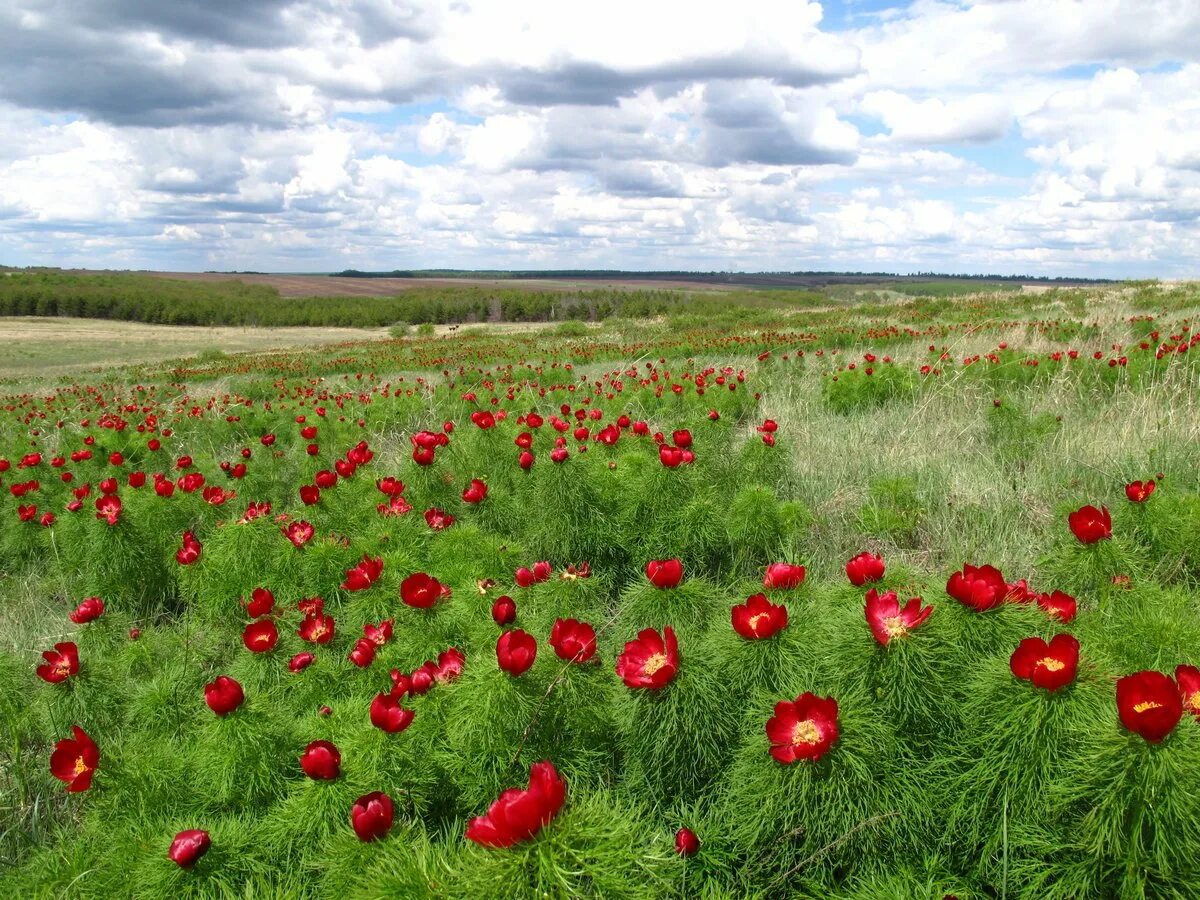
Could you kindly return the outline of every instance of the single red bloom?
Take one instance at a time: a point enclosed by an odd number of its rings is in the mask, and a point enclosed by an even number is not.
[[[449,588],[427,574],[418,572],[406,578],[402,583],[400,591],[402,601],[407,605],[416,608],[430,608],[441,599],[450,597],[451,593]]]
[[[1029,681],[1036,686],[1052,692],[1072,683],[1075,679],[1078,665],[1079,643],[1075,637],[1066,633],[1057,635],[1048,642],[1038,637],[1032,637],[1022,640],[1012,655],[1010,661],[1010,669],[1017,678]]]
[[[428,527],[435,531],[439,531],[444,530],[452,526],[456,520],[454,516],[438,508],[429,508],[424,514]]]
[[[788,625],[788,612],[786,606],[772,604],[762,592],[748,597],[744,603],[734,606],[731,611],[732,627],[742,637],[749,640],[770,638]]]
[[[882,557],[864,551],[847,562],[845,566],[845,572],[852,585],[860,587],[869,582],[877,581],[883,578],[885,571],[885,565]]]
[[[378,625],[371,623],[364,623],[363,629],[365,638],[382,647],[392,639],[394,628],[393,620],[389,619],[381,621]]]
[[[186,869],[192,868],[199,859],[207,853],[211,846],[211,838],[208,832],[200,829],[190,829],[178,833],[173,840],[167,856],[180,867]]]
[[[308,777],[315,780],[334,780],[339,776],[341,759],[340,752],[334,744],[326,740],[318,740],[309,743],[299,758],[301,768]]]
[[[686,827],[681,827],[677,832],[675,839],[675,850],[680,856],[687,857],[693,856],[699,851],[701,844],[695,833],[690,829]]]
[[[1200,719],[1200,669],[1190,665],[1181,665],[1176,668],[1175,677],[1184,709],[1189,712],[1198,719]]]
[[[1009,587],[1000,571],[991,565],[977,566],[965,563],[963,569],[952,574],[948,581],[946,589],[948,595],[975,610],[981,612],[997,607],[1003,602],[1009,591]]]
[[[105,521],[110,526],[116,525],[119,520],[122,510],[122,503],[119,497],[114,494],[98,497],[95,503],[96,511],[96,519]]]
[[[1157,484],[1152,478],[1151,480],[1144,481],[1134,481],[1125,485],[1125,492],[1127,497],[1131,502],[1138,503],[1144,503],[1155,492]]]
[[[636,640],[627,642],[622,653],[616,663],[616,672],[628,687],[657,690],[665,686],[673,679],[679,668],[678,645],[674,630],[666,625],[661,636],[655,629],[645,629],[639,633]]]
[[[84,730],[77,725],[72,725],[73,738],[59,740],[50,758],[50,770],[52,775],[65,783],[69,793],[79,793],[89,789],[100,758],[100,752],[97,745]]]
[[[805,567],[801,565],[795,565],[784,562],[778,562],[768,565],[763,580],[764,588],[773,590],[782,589],[793,589],[799,586],[804,582],[806,575]]]
[[[347,570],[345,579],[341,586],[345,591],[358,591],[370,588],[381,575],[384,564],[381,557],[372,558],[365,554],[361,561],[354,567]]]
[[[792,701],[781,701],[776,704],[773,716],[766,722],[766,732],[771,745],[770,753],[779,763],[790,764],[800,759],[819,760],[839,738],[838,721],[838,704],[834,698],[821,698],[807,692]]]
[[[176,560],[181,565],[190,565],[198,560],[202,551],[202,545],[195,537],[190,530],[183,533],[181,547],[176,554]]]
[[[283,533],[297,548],[301,547],[309,541],[315,535],[315,529],[311,524],[305,521],[298,521],[290,523],[282,529]]]
[[[912,598],[901,608],[895,591],[888,591],[881,595],[874,589],[869,589],[865,596],[865,616],[873,636],[880,645],[886,646],[894,639],[906,637],[909,632],[923,624],[933,612],[933,605],[922,608],[922,598],[918,597]]]
[[[517,613],[517,608],[515,603],[511,597],[507,595],[501,595],[493,604],[491,610],[491,615],[496,624],[502,627],[510,624],[515,620]]]
[[[550,637],[550,642],[557,656],[561,659],[572,662],[583,663],[593,658],[596,652],[596,634],[592,625],[571,618],[565,619],[559,617],[553,625]]]
[[[1116,686],[1116,700],[1120,722],[1125,728],[1138,734],[1150,743],[1159,743],[1175,728],[1183,714],[1183,703],[1178,686],[1168,675],[1147,669],[1119,679]]]
[[[306,506],[314,505],[319,502],[321,491],[319,487],[315,485],[304,485],[299,488],[299,497]]]
[[[291,672],[296,673],[301,672],[312,664],[315,660],[315,655],[311,653],[303,652],[295,655],[289,660],[288,667]]]
[[[240,684],[232,678],[226,675],[220,675],[215,680],[204,687],[205,702],[216,715],[223,717],[235,710],[245,701],[244,693]]]
[[[50,683],[59,683],[78,673],[80,668],[78,648],[74,642],[59,642],[54,645],[54,650],[43,651],[42,655],[46,662],[36,668],[36,674],[44,680]]]
[[[393,693],[377,694],[370,706],[370,721],[375,727],[388,733],[397,733],[406,729],[414,719],[415,712],[400,705],[400,697]]]
[[[534,664],[537,653],[537,641],[533,636],[520,629],[513,629],[502,634],[497,641],[496,653],[499,666],[502,670],[515,677],[524,673]]]
[[[258,618],[271,615],[274,610],[274,595],[268,588],[258,587],[253,590],[251,600],[244,603],[248,615],[253,618]]]
[[[1091,505],[1087,505],[1070,514],[1068,518],[1069,527],[1077,539],[1084,544],[1091,544],[1102,540],[1111,538],[1112,532],[1111,516],[1106,507],[1097,508]]]
[[[1068,623],[1074,620],[1077,614],[1077,603],[1075,598],[1059,590],[1055,590],[1051,593],[1038,595],[1037,600],[1038,606],[1052,617],[1063,623]]]
[[[681,582],[683,575],[683,569],[682,562],[677,558],[665,560],[652,560],[646,564],[645,571],[647,578],[656,588],[663,589],[675,588]]]
[[[480,504],[486,497],[488,492],[488,488],[486,483],[479,479],[472,479],[469,486],[462,493],[462,498],[464,502],[471,504]]]
[[[361,841],[368,842],[384,837],[392,827],[394,815],[394,807],[391,798],[385,793],[377,791],[358,797],[351,810],[351,822],[353,830]]]
[[[278,629],[273,621],[269,619],[263,619],[248,624],[243,631],[243,641],[245,645],[251,652],[258,653],[268,652],[274,649],[279,639]]]
[[[335,620],[331,615],[320,612],[307,614],[297,631],[298,636],[307,642],[318,644],[328,644],[332,639],[335,632]]]
[[[103,600],[98,597],[89,597],[81,602],[77,608],[69,614],[70,621],[77,624],[85,624],[94,621],[103,614],[105,607]]]
[[[348,655],[348,659],[356,666],[360,668],[365,668],[371,665],[375,658],[377,651],[377,645],[372,641],[366,638],[361,638],[356,643]]]
[[[467,839],[482,846],[493,848],[506,848],[533,837],[556,817],[565,802],[567,786],[550,761],[540,761],[531,767],[529,786],[524,790],[516,788],[505,790],[490,807],[486,815],[473,818],[468,824],[465,835]]]
[[[445,684],[455,680],[462,674],[465,663],[465,656],[459,648],[451,647],[440,653],[438,658],[436,670],[434,677],[437,682]]]

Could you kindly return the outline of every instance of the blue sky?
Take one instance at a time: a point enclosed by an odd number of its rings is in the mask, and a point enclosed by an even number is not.
[[[1160,0],[954,0],[806,2],[755,0],[702,8],[681,0],[618,0],[587,6],[542,0],[194,0],[77,0],[70,11],[33,0],[11,0],[0,9],[0,264],[123,268],[305,270],[421,268],[880,269],[1179,278],[1200,276],[1200,59],[1200,5]]]

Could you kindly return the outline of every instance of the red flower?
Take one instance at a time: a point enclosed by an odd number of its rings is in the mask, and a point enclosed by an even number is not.
[[[1087,505],[1070,514],[1068,518],[1069,527],[1077,539],[1084,544],[1091,544],[1102,540],[1111,538],[1112,532],[1111,516],[1106,507],[1097,508],[1091,505]]]
[[[197,540],[192,532],[189,530],[184,532],[182,539],[182,545],[176,554],[177,562],[181,565],[190,565],[198,560],[202,551],[202,544]]]
[[[1051,593],[1044,593],[1037,596],[1037,605],[1052,617],[1063,623],[1069,623],[1075,619],[1077,612],[1077,603],[1075,598],[1059,590],[1055,590]]]
[[[335,621],[332,616],[321,612],[307,614],[297,631],[298,636],[306,642],[318,644],[327,644],[332,640],[335,630]]]
[[[900,605],[895,591],[888,591],[881,595],[874,589],[869,589],[865,596],[865,616],[873,636],[880,645],[885,646],[893,639],[906,637],[910,631],[918,627],[926,621],[933,612],[933,606],[921,607],[922,597],[911,598],[902,609]]]
[[[306,506],[314,505],[319,502],[321,491],[317,485],[304,485],[299,488],[299,497]]]
[[[744,603],[734,606],[731,611],[732,626],[739,635],[748,640],[770,638],[788,625],[788,612],[786,606],[772,604],[763,593],[758,593],[748,597]]]
[[[496,624],[502,627],[510,624],[515,620],[517,612],[516,604],[510,596],[502,595],[493,604],[491,610],[491,615]]]
[[[365,638],[371,641],[380,647],[384,646],[393,637],[394,624],[391,619],[381,621],[378,625],[371,623],[364,623],[363,630]]]
[[[1078,662],[1079,641],[1070,634],[1058,634],[1049,643],[1038,637],[1032,637],[1022,640],[1012,655],[1010,661],[1011,672],[1018,678],[1029,681],[1036,686],[1049,691],[1057,691],[1075,680]]]
[[[431,508],[425,511],[424,516],[429,528],[435,531],[439,531],[444,530],[452,526],[456,520],[454,516],[438,508]]]
[[[675,839],[675,850],[680,856],[687,857],[693,856],[699,851],[701,844],[695,833],[690,829],[686,827],[682,827],[677,832]]]
[[[552,565],[547,561],[538,561],[530,568],[522,567],[517,569],[514,574],[514,580],[519,587],[528,587],[533,584],[547,581],[552,576]]]
[[[515,677],[524,673],[534,664],[537,652],[537,641],[534,637],[519,628],[503,633],[499,638],[496,645],[496,654],[499,666],[502,670]]]
[[[792,701],[781,701],[776,704],[773,716],[766,722],[766,732],[771,745],[770,753],[778,762],[790,764],[800,759],[819,760],[839,738],[838,721],[838,704],[834,698],[821,698],[807,692]]]
[[[274,622],[269,619],[264,619],[248,624],[243,630],[243,642],[250,651],[256,653],[263,653],[273,650],[277,643],[279,637],[278,630]]]
[[[679,666],[678,645],[674,630],[666,625],[661,636],[655,629],[645,629],[639,633],[636,640],[627,642],[622,653],[616,663],[616,672],[628,687],[657,690],[665,686],[674,678]]]
[[[531,767],[529,786],[524,790],[515,788],[504,791],[490,807],[486,815],[473,818],[468,824],[465,835],[468,840],[489,848],[507,848],[534,836],[557,816],[565,801],[566,785],[550,761],[541,761]]]
[[[464,502],[471,504],[480,504],[486,497],[488,492],[488,488],[486,483],[479,479],[472,479],[469,486],[462,493],[462,498]]]
[[[74,642],[59,642],[54,645],[54,650],[43,651],[42,655],[46,662],[36,668],[36,674],[44,680],[50,683],[59,683],[78,673],[80,668],[78,648]]]
[[[366,638],[361,638],[356,643],[348,655],[348,659],[356,666],[360,668],[365,668],[371,665],[375,658],[377,651],[377,645],[372,641]]]
[[[963,569],[952,574],[946,586],[947,594],[961,603],[977,611],[985,611],[997,607],[1003,602],[1009,591],[1009,587],[1000,571],[991,565],[977,566],[965,563]]]
[[[567,619],[558,618],[554,623],[550,637],[550,642],[557,656],[561,659],[572,662],[583,663],[593,658],[596,652],[596,634],[592,625],[571,618]]]
[[[248,615],[253,618],[258,618],[270,615],[274,609],[274,595],[268,588],[258,587],[253,590],[251,601],[244,604]]]
[[[103,600],[98,597],[89,597],[81,602],[77,608],[69,614],[70,621],[77,624],[85,624],[94,621],[103,614],[105,607]]]
[[[394,816],[393,802],[387,794],[377,791],[358,797],[351,810],[351,822],[353,830],[361,841],[368,842],[384,837],[391,829]]]
[[[434,677],[437,682],[445,684],[455,680],[462,674],[465,663],[465,656],[459,648],[451,647],[440,653],[438,658],[436,670]]]
[[[407,605],[416,608],[430,608],[441,599],[451,597],[450,587],[441,584],[438,580],[427,574],[418,572],[411,575],[402,582],[400,592],[402,601]]]
[[[119,497],[114,494],[98,497],[95,502],[97,520],[105,520],[108,525],[113,526],[117,524],[122,510],[122,503]]]
[[[532,467],[535,462],[535,455],[527,450],[523,450],[519,455],[518,460],[518,466],[523,470],[527,471]]]
[[[50,759],[50,770],[52,775],[65,783],[67,792],[78,793],[89,789],[100,758],[100,752],[97,745],[83,729],[77,725],[71,725],[74,737],[57,741]]]
[[[1138,503],[1144,503],[1153,494],[1156,489],[1156,482],[1152,479],[1144,482],[1140,481],[1133,481],[1125,486],[1125,492],[1127,497],[1131,502]]]
[[[232,678],[226,675],[220,675],[215,680],[204,687],[205,702],[216,715],[223,717],[235,710],[245,701],[244,693],[240,684]]]
[[[414,711],[400,705],[400,696],[394,693],[378,694],[373,700],[370,707],[370,721],[375,727],[388,733],[397,733],[403,731],[411,724],[415,715]]]
[[[1176,668],[1175,676],[1183,707],[1199,720],[1200,718],[1200,669],[1190,665],[1181,665]]]
[[[801,565],[795,565],[784,562],[777,562],[767,566],[763,581],[764,588],[773,590],[786,589],[793,589],[799,586],[804,582],[806,575],[805,567]]]
[[[309,743],[299,758],[301,768],[308,777],[315,780],[334,780],[339,776],[341,759],[340,752],[334,744],[326,740],[318,740]]]
[[[288,667],[291,672],[296,673],[300,672],[307,668],[314,662],[316,657],[313,653],[303,652],[295,655],[289,660]]]
[[[381,575],[384,564],[381,557],[370,558],[368,555],[364,555],[361,561],[354,567],[347,570],[345,580],[340,587],[347,591],[358,591],[370,588]]]
[[[1183,714],[1183,704],[1178,687],[1170,677],[1157,671],[1146,670],[1119,679],[1116,686],[1116,700],[1120,722],[1125,728],[1138,734],[1150,743],[1160,743],[1175,727]]]
[[[845,571],[852,585],[859,587],[869,582],[877,581],[883,578],[885,571],[885,565],[882,557],[867,552],[863,552],[846,562]]]
[[[313,526],[306,521],[297,521],[290,523],[282,529],[283,533],[294,546],[300,548],[314,536],[315,530]]]
[[[192,868],[195,864],[211,847],[211,838],[208,832],[200,829],[192,829],[179,832],[173,840],[167,856],[180,867],[186,869]]]
[[[675,588],[681,582],[683,575],[683,567],[681,561],[677,558],[665,560],[652,560],[646,564],[645,571],[647,578],[656,588],[663,589]]]

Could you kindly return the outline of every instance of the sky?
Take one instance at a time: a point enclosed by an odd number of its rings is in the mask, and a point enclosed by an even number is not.
[[[839,2],[663,0],[169,0],[0,0],[0,264],[180,270],[336,271],[422,268],[927,271],[1110,277],[1200,278],[1200,0],[843,0]]]

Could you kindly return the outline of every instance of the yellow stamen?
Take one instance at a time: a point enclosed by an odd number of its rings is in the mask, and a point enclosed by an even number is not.
[[[649,657],[645,662],[643,668],[643,674],[648,677],[653,675],[669,663],[665,655],[660,652]]]
[[[1137,704],[1133,707],[1134,711],[1138,713],[1143,713],[1150,710],[1161,708],[1162,704],[1152,701],[1144,701],[1144,702]]]
[[[765,619],[769,620],[771,616],[767,613],[761,613],[751,617],[748,623],[749,628],[752,632],[757,633],[759,629],[759,622]]]
[[[900,615],[883,619],[882,624],[889,638],[903,637],[909,632]]]
[[[1065,668],[1065,663],[1053,657],[1046,657],[1039,660],[1038,664],[1049,671],[1054,672],[1060,671]]]
[[[86,763],[83,757],[81,756],[76,759],[73,774],[76,777],[88,771],[90,768]]]
[[[798,723],[793,730],[792,737],[792,745],[809,744],[815,744],[819,743],[821,738],[819,730],[816,725],[811,719],[807,719]]]

